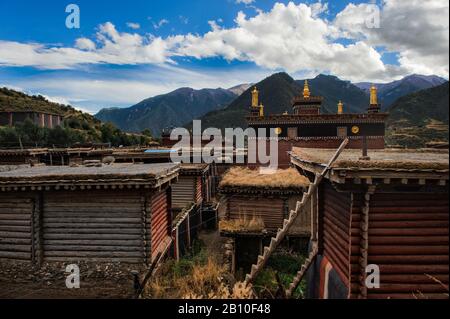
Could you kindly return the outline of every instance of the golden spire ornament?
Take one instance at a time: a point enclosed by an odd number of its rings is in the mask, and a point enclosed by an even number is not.
[[[370,89],[370,105],[378,105],[377,94],[377,89],[375,85],[372,85]]]
[[[308,82],[306,79],[304,83],[303,96],[306,100],[307,99],[310,97],[310,92]]]
[[[261,103],[259,107],[259,115],[260,117],[264,117],[264,107],[262,103]]]
[[[338,106],[338,114],[343,114],[343,106],[344,106],[342,102],[343,101],[339,101]]]
[[[258,102],[259,98],[259,92],[256,87],[257,86],[255,86],[252,92],[252,107],[258,107],[259,101]]]

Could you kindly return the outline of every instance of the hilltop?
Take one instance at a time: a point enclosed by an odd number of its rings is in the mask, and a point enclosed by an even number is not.
[[[109,121],[113,123],[123,130],[131,132],[139,132],[145,129],[150,129],[155,136],[158,136],[164,128],[180,126],[213,110],[221,109],[225,107],[238,96],[232,91],[220,88],[216,89],[207,89],[195,90],[191,88],[181,88],[172,92],[160,95],[144,100],[133,106],[126,108],[103,109],[94,116],[103,121]]]
[[[6,88],[0,88],[0,111],[24,111],[45,112],[59,114],[64,117],[64,122],[62,126],[52,129],[36,127],[30,120],[13,128],[5,127],[0,127],[0,147],[19,147],[21,143],[24,146],[59,146],[63,147],[78,143],[110,143],[115,146],[124,145],[143,144],[151,141],[148,133],[145,135],[136,135],[125,133],[118,129],[110,123],[103,123],[91,115],[78,110],[71,106],[56,103],[49,101],[43,96],[33,96],[20,92]]]
[[[419,91],[405,96],[397,100],[389,109],[389,116],[387,124],[387,133],[388,137],[387,142],[392,145],[398,145],[412,147],[425,147],[427,143],[434,142],[443,143],[448,143],[449,137],[449,81],[439,86]]]

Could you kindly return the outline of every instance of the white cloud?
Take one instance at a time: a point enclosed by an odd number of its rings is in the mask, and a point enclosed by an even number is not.
[[[249,18],[241,11],[235,19],[236,27],[227,29],[219,28],[216,24],[212,24],[212,30],[203,36],[187,35],[178,52],[183,55],[192,56],[200,59],[208,57],[221,56],[229,60],[253,61],[260,66],[272,69],[281,69],[291,72],[295,72],[306,69],[332,73],[343,78],[357,81],[369,78],[379,80],[391,75],[388,69],[381,60],[381,55],[373,48],[362,41],[347,46],[329,41],[334,29],[324,20],[317,17],[318,13],[326,9],[324,5],[315,8],[315,13],[311,7],[304,4],[296,5],[292,2],[287,5],[279,3],[275,4],[272,10],[266,13],[261,13],[253,17]]]
[[[255,0],[236,0],[237,5],[238,4],[242,4],[240,3],[248,5],[255,2]]]
[[[146,67],[142,70],[122,69],[118,71],[105,70],[100,73],[98,69],[93,74],[102,74],[92,78],[92,74],[74,74],[68,70],[64,76],[55,77],[53,73],[46,73],[33,77],[4,80],[0,80],[3,83],[9,82],[8,87],[21,91],[24,86],[29,94],[37,94],[45,91],[45,96],[55,102],[69,104],[79,109],[92,114],[98,112],[101,108],[110,107],[123,107],[133,105],[147,98],[157,95],[167,93],[181,87],[191,87],[195,89],[222,87],[226,88],[248,82],[256,82],[270,74],[271,70],[237,69],[219,71],[212,69],[195,71],[169,65]]]
[[[127,22],[127,26],[132,29],[135,30],[140,29],[141,27],[139,23],[129,22]]]
[[[381,29],[371,29],[366,26],[368,4],[350,4],[331,21],[321,17],[322,13],[328,13],[328,4],[321,1],[309,4],[277,3],[267,12],[259,11],[254,17],[248,17],[242,12],[237,13],[234,27],[225,28],[218,24],[219,20],[210,22],[211,30],[204,34],[180,34],[163,38],[152,35],[143,35],[136,33],[119,32],[111,22],[101,24],[95,38],[77,38],[74,47],[53,47],[40,44],[0,41],[0,66],[31,66],[48,69],[69,69],[81,64],[155,64],[159,65],[174,64],[173,57],[192,57],[197,58],[222,57],[228,60],[250,61],[265,69],[284,70],[292,73],[303,72],[329,72],[342,78],[354,81],[387,81],[412,73],[435,74],[448,77],[449,28],[448,17],[448,2],[444,0],[412,0],[407,2],[399,0],[385,0],[381,12]],[[400,66],[386,65],[382,60],[382,51],[398,53]],[[169,22],[165,19],[154,23],[155,30]],[[343,37],[351,39],[354,43],[344,44],[338,40]]]
[[[328,13],[329,12],[328,3],[323,3],[319,1],[320,2],[313,3],[310,5],[313,17],[317,17],[322,14],[324,13]]]
[[[136,33],[122,33],[118,32],[112,23],[108,22],[99,27],[96,37],[97,46],[92,40],[85,38],[76,39],[74,48],[60,47],[49,47],[41,44],[29,43],[23,43],[7,41],[0,41],[0,66],[31,66],[44,69],[70,69],[75,67],[80,64],[104,64],[104,63],[121,65],[128,64],[150,64],[171,63],[169,48],[177,41],[178,37],[169,37],[165,39],[149,35],[142,36]]]
[[[75,43],[75,47],[81,50],[83,50],[94,51],[96,48],[96,44],[91,40],[87,38],[78,38]]]
[[[394,0],[385,0],[380,13],[380,28],[367,28],[366,21],[371,6],[367,4],[350,4],[335,17],[334,25],[339,31],[338,36],[361,40],[372,46],[380,46],[385,47],[387,51],[399,53],[399,64],[409,73],[434,74],[447,77],[449,72],[449,0],[412,0],[408,1]]]
[[[155,23],[153,23],[154,30],[155,28],[156,30],[160,28],[164,25],[169,23],[170,22],[166,19],[161,19],[161,20]]]

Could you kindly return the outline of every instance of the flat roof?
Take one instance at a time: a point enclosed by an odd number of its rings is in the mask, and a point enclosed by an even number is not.
[[[448,150],[431,149],[394,149],[368,150],[369,160],[361,160],[362,153],[362,149],[345,149],[333,165],[331,176],[335,173],[335,177],[339,176],[346,177],[354,176],[377,177],[381,178],[396,174],[398,178],[407,178],[411,179],[415,177],[418,179],[426,175],[427,179],[448,179],[449,167],[449,154]],[[294,147],[291,153],[291,162],[296,165],[307,171],[318,173],[324,168],[335,153],[336,149],[299,148]]]
[[[180,172],[181,174],[186,175],[201,175],[205,173],[209,168],[211,164],[201,163],[181,163]]]
[[[146,185],[155,187],[178,176],[179,165],[170,163],[163,163],[159,164],[121,164],[103,165],[100,167],[94,167],[78,166],[74,167],[62,166],[42,166],[27,168],[22,168],[10,171],[0,172],[0,187],[12,188],[29,185],[66,185],[70,186],[81,185],[106,185],[111,184]]]
[[[285,190],[292,189],[303,190],[307,188],[310,183],[307,177],[303,176],[295,168],[283,169],[279,169],[274,171],[263,173],[258,169],[253,170],[245,167],[232,167],[223,175],[220,187],[223,191],[231,188],[236,189],[242,188],[246,189],[271,190],[269,189],[278,190]]]

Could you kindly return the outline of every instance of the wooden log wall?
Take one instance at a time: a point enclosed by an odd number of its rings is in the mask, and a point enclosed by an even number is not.
[[[319,229],[320,249],[319,253],[325,255],[338,273],[343,283],[347,286],[349,285],[349,273],[351,264],[350,257],[350,227],[351,195],[348,193],[338,193],[328,181],[324,181],[319,192],[319,208],[320,212],[319,223]]]
[[[172,202],[173,208],[178,209],[182,209],[188,206],[188,204],[195,202],[196,180],[194,176],[179,176],[178,182],[174,183],[172,186]]]
[[[369,245],[368,256],[368,264],[376,264],[380,267],[381,277],[381,287],[377,289],[368,289],[367,298],[414,298],[414,293],[417,297],[438,298],[449,298],[444,295],[446,289],[434,279],[438,280],[448,287],[449,279],[449,223],[448,198],[446,193],[375,193],[370,199],[369,227],[368,240]],[[352,237],[352,261],[356,263],[358,256],[358,250],[361,240],[358,228],[361,216],[360,209],[363,199],[361,194],[354,198],[351,227]],[[357,265],[352,263],[352,288],[353,297],[357,297]]]
[[[202,178],[201,176],[197,176],[195,179],[195,192],[194,203],[198,204],[202,202],[203,196],[203,187]]]
[[[133,191],[125,190],[108,191],[104,190],[76,191],[56,191],[0,194],[0,259],[24,260],[39,264],[43,261],[114,261],[133,263],[151,262],[155,254],[169,241],[171,220],[170,211],[170,187],[153,194],[152,190]]]
[[[90,260],[114,260],[126,262],[145,262],[145,252],[142,228],[142,199],[140,193],[132,192],[120,192],[92,191],[88,192],[70,191],[44,193],[43,202],[43,241],[44,261]]]
[[[31,261],[33,254],[33,244],[34,242],[32,230],[32,223],[34,207],[34,198],[31,196],[13,196],[6,194],[0,194],[0,258]]]
[[[277,229],[282,227],[284,218],[284,200],[280,198],[260,197],[254,197],[242,195],[229,195],[227,203],[228,207],[227,216],[231,219],[239,219],[244,217],[248,220],[254,217],[259,217],[263,219],[266,229],[273,231],[277,231]]]
[[[155,194],[154,194],[151,200],[151,250],[152,258],[162,249],[161,245],[163,244],[165,239],[171,234],[171,226],[170,209],[168,200],[168,196],[170,196],[170,192],[163,190]]]

